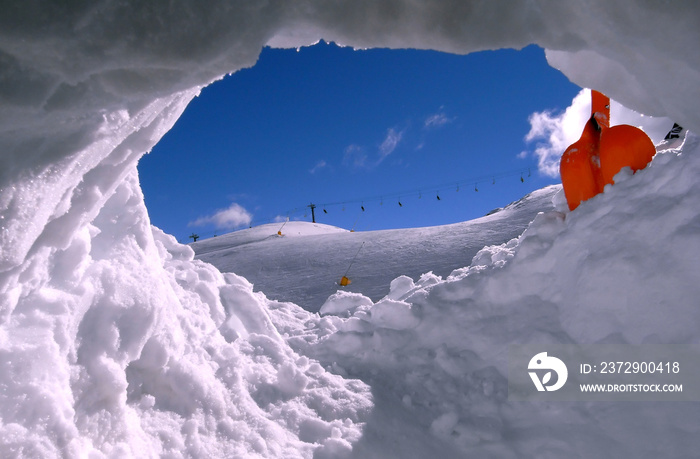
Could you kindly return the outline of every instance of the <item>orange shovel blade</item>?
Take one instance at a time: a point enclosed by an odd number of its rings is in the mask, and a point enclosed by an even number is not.
[[[591,90],[591,114],[595,117],[598,124],[603,128],[609,127],[610,113],[610,99],[605,95],[595,90]]]
[[[656,150],[651,140],[641,129],[628,125],[618,125],[605,130],[601,136],[599,150],[600,161],[603,184],[612,184],[614,176],[624,167],[629,167],[635,172],[646,167],[655,154]]]
[[[560,166],[560,172],[562,183],[569,209],[573,211],[582,202],[591,198],[600,192],[596,171],[597,167],[592,163],[595,151],[595,145],[590,143],[586,139],[582,139],[569,146],[562,156]]]
[[[560,172],[566,198],[570,210],[577,208],[581,202],[591,198],[602,191],[603,187],[598,152],[601,133],[608,129],[610,113],[610,99],[599,91],[591,90],[591,117],[585,125],[580,140],[569,146],[562,156],[560,164]]]

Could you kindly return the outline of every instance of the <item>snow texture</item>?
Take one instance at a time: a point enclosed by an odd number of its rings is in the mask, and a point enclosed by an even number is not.
[[[560,188],[553,186],[536,192],[487,216],[467,222],[435,227],[359,232],[350,232],[331,226],[301,222],[287,222],[282,229],[283,237],[276,235],[281,224],[270,224],[231,233],[191,244],[199,259],[210,263],[225,272],[235,272],[253,283],[255,288],[275,300],[295,303],[308,311],[316,312],[337,289],[341,277],[345,274],[353,281],[345,290],[362,294],[375,301],[386,295],[391,281],[402,275],[417,278],[429,271],[445,278],[452,270],[462,267],[484,246],[502,243],[520,235],[540,211],[552,210],[552,197]]]
[[[617,175],[615,184],[571,213],[559,209],[540,213],[521,236],[506,243],[483,248],[468,267],[454,270],[445,280],[428,274],[417,282],[402,276],[393,281],[387,296],[367,307],[369,300],[344,292],[331,296],[322,308],[338,314],[317,316],[289,307],[273,310],[273,319],[294,349],[371,385],[376,403],[363,438],[354,451],[358,457],[474,457],[692,457],[700,445],[698,403],[526,403],[507,400],[507,360],[509,344],[588,343],[644,344],[677,343],[700,349],[700,311],[697,307],[699,260],[695,255],[700,249],[700,217],[696,203],[700,196],[697,175],[700,171],[700,139],[690,133],[681,149],[660,152],[648,168],[633,175],[627,168]],[[387,423],[387,419],[402,419],[401,427]],[[377,440],[391,437],[391,442]]]
[[[3,5],[0,26],[0,451],[2,457],[526,457],[693,457],[700,446],[698,404],[513,404],[506,399],[504,349],[508,343],[567,342],[683,343],[698,347],[699,250],[700,144],[691,132],[681,147],[658,155],[649,168],[634,175],[622,170],[613,186],[570,213],[554,210],[541,213],[518,239],[485,248],[447,276],[397,277],[384,299],[337,294],[325,301],[323,316],[266,297],[243,278],[194,259],[194,252],[150,225],[136,173],[136,162],[167,132],[201,88],[228,73],[254,64],[262,46],[299,47],[322,39],[356,47],[411,47],[461,53],[536,43],[547,49],[548,61],[581,86],[594,87],[639,113],[668,117],[694,132],[700,132],[700,28],[700,7],[695,2],[619,1],[377,1],[159,2],[57,2],[39,0]]]

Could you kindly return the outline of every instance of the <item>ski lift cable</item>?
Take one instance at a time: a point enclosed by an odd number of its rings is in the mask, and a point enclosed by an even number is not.
[[[425,192],[431,189],[436,191],[437,195],[452,190],[459,189],[473,185],[475,189],[480,184],[488,183],[494,185],[498,180],[514,176],[519,177],[524,181],[524,177],[531,177],[531,172],[532,166],[528,166],[512,170],[497,173],[485,174],[480,176],[463,179],[430,186],[424,186],[417,188],[378,195],[367,196],[348,200],[328,202],[316,205],[324,210],[325,215],[331,212],[327,209],[337,206],[347,206],[355,204],[364,207],[366,203],[381,202],[388,200],[393,200],[398,202],[401,208],[407,197],[416,196],[419,200]],[[283,223],[282,227],[287,222],[303,212],[308,210],[308,205],[300,207],[296,207],[284,213],[269,217],[255,218],[254,221],[257,225],[268,223]],[[202,239],[216,234],[216,232],[208,233],[200,233]],[[287,215],[283,222],[279,220],[279,215],[283,215]]]
[[[322,203],[318,205],[326,208],[340,205],[344,205],[361,203],[363,205],[368,202],[381,202],[385,199],[400,199],[398,198],[414,195],[419,195],[427,189],[433,189],[439,192],[453,189],[472,184],[476,187],[480,183],[494,183],[496,179],[500,179],[515,176],[522,176],[527,172],[529,177],[531,176],[530,167],[525,167],[517,169],[494,174],[488,174],[481,176],[457,181],[447,182],[442,184],[400,191],[378,195],[368,196],[347,200]]]

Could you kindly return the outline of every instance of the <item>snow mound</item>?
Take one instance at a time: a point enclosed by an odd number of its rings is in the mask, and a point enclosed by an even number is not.
[[[372,304],[371,300],[365,296],[359,293],[347,292],[343,291],[339,291],[332,295],[331,295],[321,307],[319,312],[321,315],[330,314],[338,315],[343,313],[347,314],[351,314],[362,308],[364,306],[368,306]]]
[[[391,446],[380,444],[361,457],[426,457],[425,445],[439,439],[453,448],[440,457],[658,457],[691,457],[700,445],[698,403],[574,403],[512,402],[508,400],[508,345],[561,343],[684,344],[700,350],[700,311],[697,307],[700,287],[696,279],[700,263],[700,215],[697,204],[700,199],[700,138],[690,133],[681,149],[660,152],[648,168],[633,174],[626,168],[615,177],[615,184],[571,213],[554,210],[540,214],[521,236],[504,244],[483,248],[469,266],[455,271],[444,281],[428,274],[416,283],[405,277],[396,278],[387,297],[368,306],[368,299],[352,298],[359,308],[336,308],[344,314],[305,317],[306,324],[286,340],[296,349],[369,384],[375,395],[375,410],[385,410],[385,416],[372,416],[364,433],[395,438]],[[377,420],[387,418],[406,420],[400,433]],[[273,310],[274,323],[289,315],[288,311]],[[344,296],[335,296],[326,304],[337,304]]]
[[[26,280],[13,286],[11,309],[4,309],[0,359],[2,421],[0,425],[0,450],[2,457],[50,457],[99,455],[129,457],[310,457],[313,452],[343,453],[361,436],[362,418],[371,407],[371,396],[365,384],[328,373],[320,364],[290,350],[266,314],[271,302],[261,294],[252,292],[252,284],[234,274],[223,274],[210,265],[194,260],[194,251],[149,224],[135,174],[120,185],[93,222],[63,250],[52,256],[48,271],[23,272]],[[28,291],[29,284],[44,281],[45,287]]]

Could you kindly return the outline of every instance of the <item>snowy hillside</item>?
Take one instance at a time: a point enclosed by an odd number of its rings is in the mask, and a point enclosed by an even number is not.
[[[397,230],[373,231],[354,233],[325,225],[299,222],[265,225],[228,234],[190,244],[199,259],[211,263],[223,272],[235,272],[254,284],[255,290],[263,292],[271,299],[292,302],[311,312],[318,311],[327,298],[337,290],[339,281],[346,272],[352,283],[343,290],[362,293],[375,301],[386,295],[391,281],[402,274],[416,279],[431,270],[436,276],[447,277],[453,270],[467,265],[476,253],[485,246],[503,243],[521,234],[538,212],[552,210],[552,198],[560,187],[550,187],[532,194],[498,212],[473,221],[444,226]],[[284,237],[278,237],[277,232],[281,226]]]
[[[700,272],[700,259],[687,255],[700,253],[700,186],[695,178],[700,171],[700,139],[690,134],[682,149],[660,152],[649,168],[634,175],[625,170],[617,176],[616,184],[572,213],[567,211],[558,187],[544,189],[494,215],[462,224],[426,229],[330,234],[291,238],[270,238],[240,245],[249,230],[229,234],[227,244],[218,238],[192,245],[205,250],[218,243],[218,249],[207,253],[220,268],[263,266],[286,260],[274,278],[257,275],[271,285],[305,285],[311,305],[324,301],[319,316],[290,303],[269,302],[272,322],[296,352],[314,359],[337,374],[362,380],[372,390],[371,407],[361,439],[352,446],[351,456],[364,458],[487,457],[692,457],[700,443],[699,403],[601,402],[526,403],[509,401],[507,356],[509,345],[564,343],[682,343],[700,351],[700,288],[695,280]],[[310,266],[309,260],[324,251],[329,259],[348,251],[360,241],[372,241],[374,253],[364,263],[366,274],[361,283],[378,298],[333,285],[330,296],[314,285],[326,277],[329,263]],[[457,258],[449,258],[450,247],[457,253],[488,238],[499,239],[522,223],[526,214],[535,219],[518,238],[478,250],[471,263],[444,275],[396,276],[387,290],[384,271],[405,261],[414,269],[447,269]],[[429,243],[434,251],[416,256],[415,249]],[[312,224],[297,223],[294,227],[307,228]],[[265,227],[252,230],[263,235]]]
[[[519,402],[508,399],[506,348],[531,343],[678,343],[697,352],[700,345],[700,205],[700,109],[700,27],[700,7],[697,2],[495,0],[434,2],[429,0],[212,2],[61,2],[39,0],[8,5],[0,16],[0,458],[234,457],[238,458],[435,457],[547,458],[578,457],[690,458],[700,450],[700,402]],[[460,266],[446,276],[399,277],[368,296],[346,291],[327,297],[318,315],[291,303],[270,300],[242,277],[194,259],[194,251],[151,225],[138,179],[137,162],[169,130],[201,88],[231,72],[253,65],[263,45],[296,48],[322,39],[356,47],[411,47],[457,53],[537,44],[546,49],[548,61],[578,85],[598,89],[637,112],[665,116],[690,130],[682,147],[659,154],[648,168],[632,176],[623,170],[613,186],[570,213],[558,207],[538,215],[519,238],[480,250],[469,260],[475,246],[452,240]],[[367,244],[365,271],[379,273],[382,261]],[[427,271],[417,251],[405,268]],[[365,286],[359,259],[353,289]],[[325,266],[322,273],[301,272],[302,279],[326,276]],[[354,233],[318,236],[322,238],[360,237]],[[274,240],[248,244],[263,248]]]
[[[700,169],[700,140],[690,134],[682,153],[672,150],[658,155],[649,168],[633,176],[623,171],[613,186],[572,213],[554,210],[540,214],[517,240],[480,250],[469,267],[457,269],[444,280],[428,275],[416,280],[401,276],[392,282],[389,294],[376,303],[362,295],[342,292],[332,295],[322,308],[323,316],[309,314],[292,305],[273,304],[272,319],[294,349],[349,377],[359,378],[372,388],[374,407],[360,442],[353,449],[353,457],[553,457],[617,458],[622,457],[694,457],[700,444],[699,403],[604,402],[530,403],[508,401],[508,345],[564,343],[681,343],[700,350],[700,287],[696,281],[700,268],[700,258],[688,254],[700,253],[700,187],[696,179]]]

